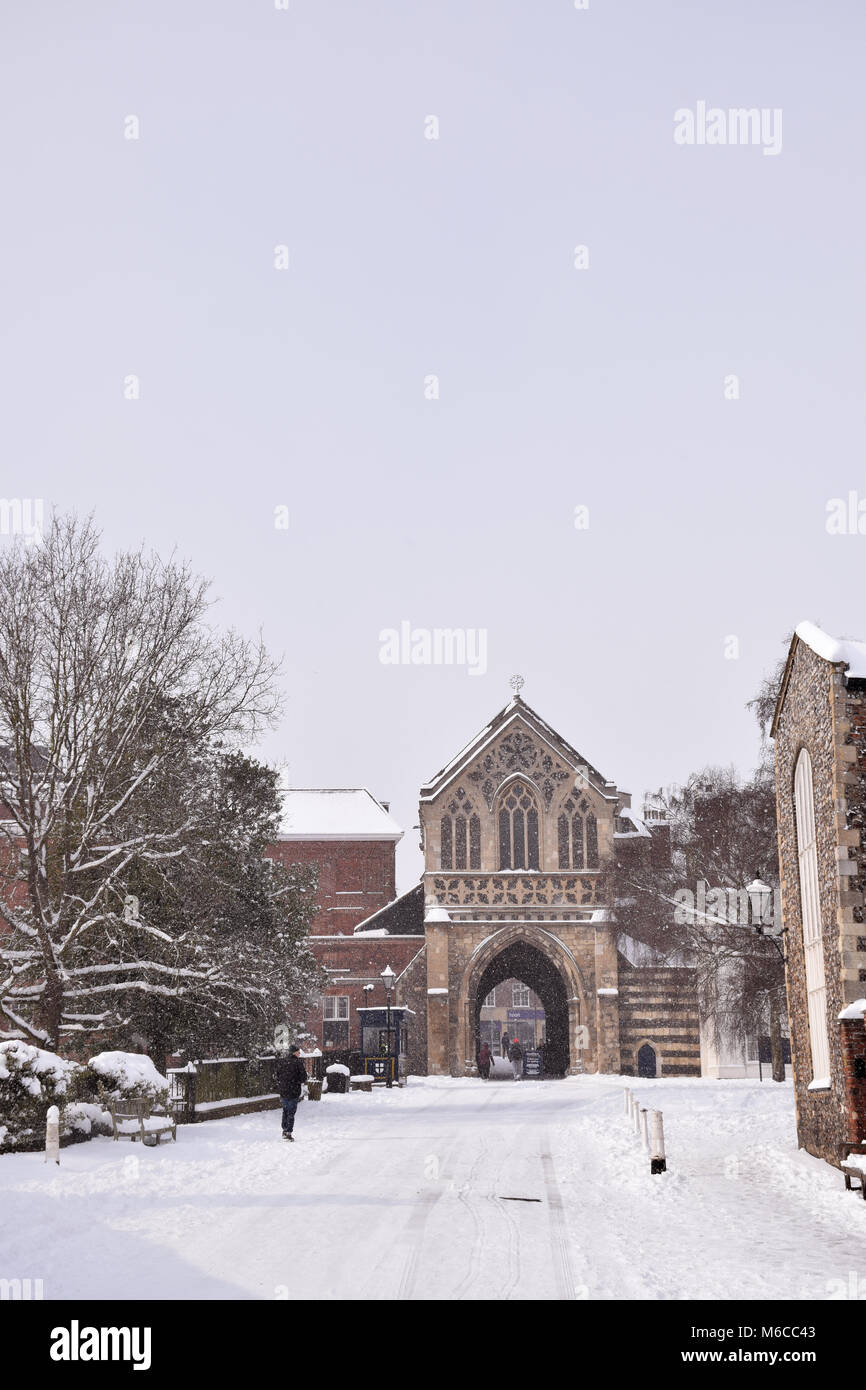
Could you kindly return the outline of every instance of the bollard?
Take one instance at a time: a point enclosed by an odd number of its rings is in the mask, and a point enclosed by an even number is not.
[[[648,1125],[647,1117],[648,1113],[646,1108],[641,1108],[640,1113],[640,1129],[642,1142],[644,1149],[649,1150]]]
[[[48,1109],[46,1119],[46,1130],[45,1161],[46,1163],[53,1159],[55,1163],[59,1165],[59,1108],[53,1105]]]
[[[624,1112],[627,1116],[630,1112],[631,1104],[630,1096],[631,1094],[629,1088],[624,1088]]]
[[[633,1105],[633,1112],[632,1116],[633,1120],[633,1127],[635,1134],[639,1134],[640,1130],[640,1105],[635,1098]]]
[[[666,1171],[666,1162],[662,1111],[653,1109],[652,1116],[652,1134],[650,1147],[651,1167],[651,1173],[656,1174]]]

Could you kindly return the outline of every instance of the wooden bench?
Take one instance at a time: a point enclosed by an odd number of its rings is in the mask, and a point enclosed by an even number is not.
[[[863,1199],[866,1200],[866,1173],[862,1167],[842,1162],[842,1169],[845,1179],[845,1184],[846,1190],[850,1190],[859,1191]],[[858,1183],[857,1187],[852,1188],[852,1179]]]
[[[127,1138],[134,1142],[140,1139],[143,1144],[150,1147],[158,1145],[164,1134],[171,1133],[172,1140],[176,1142],[176,1121],[172,1115],[151,1116],[151,1102],[146,1099],[133,1099],[108,1103],[112,1120],[114,1141]]]
[[[352,1091],[361,1091],[371,1093],[372,1089],[373,1079],[372,1075],[355,1075],[350,1078],[350,1086]]]

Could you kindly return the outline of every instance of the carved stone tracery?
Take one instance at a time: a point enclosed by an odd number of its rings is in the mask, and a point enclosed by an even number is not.
[[[434,876],[432,888],[439,906],[549,906],[558,904],[579,906],[593,904],[599,901],[600,884],[596,878],[576,875],[534,873],[530,874]]]
[[[497,791],[508,775],[521,772],[531,779],[540,792],[546,809],[549,809],[559,786],[574,774],[561,761],[542,749],[532,736],[519,728],[504,736],[493,749],[485,753],[468,775],[468,780],[478,785],[491,811]]]

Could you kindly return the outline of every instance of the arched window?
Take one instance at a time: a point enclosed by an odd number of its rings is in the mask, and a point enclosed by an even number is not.
[[[595,815],[590,812],[587,816],[586,823],[587,869],[597,869],[599,865],[597,823]]]
[[[599,868],[597,821],[595,816],[589,809],[589,801],[585,798],[568,797],[558,818],[558,856],[560,869],[595,869]]]
[[[826,990],[818,876],[812,769],[808,751],[803,749],[798,758],[795,771],[794,793],[802,926],[813,1081],[829,1082],[830,1069],[826,998]]]
[[[560,869],[584,869],[584,823],[578,804],[574,798],[569,797],[558,818],[558,860]],[[584,810],[588,804],[584,800],[582,804]]]
[[[440,819],[440,864],[442,869],[471,870],[480,869],[480,820],[462,786],[448,804],[446,813]]]
[[[504,869],[539,869],[539,819],[535,798],[523,782],[515,781],[506,790],[500,802],[498,822],[499,830],[499,868]]]

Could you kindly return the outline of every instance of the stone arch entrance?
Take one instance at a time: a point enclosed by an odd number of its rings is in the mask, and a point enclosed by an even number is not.
[[[594,1034],[581,973],[570,951],[559,941],[541,928],[525,923],[503,929],[477,946],[467,964],[460,990],[457,1048],[458,1058],[475,1058],[479,1035],[482,1002],[500,982],[513,977],[526,983],[540,998],[546,1014],[547,1040],[544,1068],[549,1075],[561,1075],[594,1065],[589,1049],[578,1050],[578,1038],[592,1038]]]

